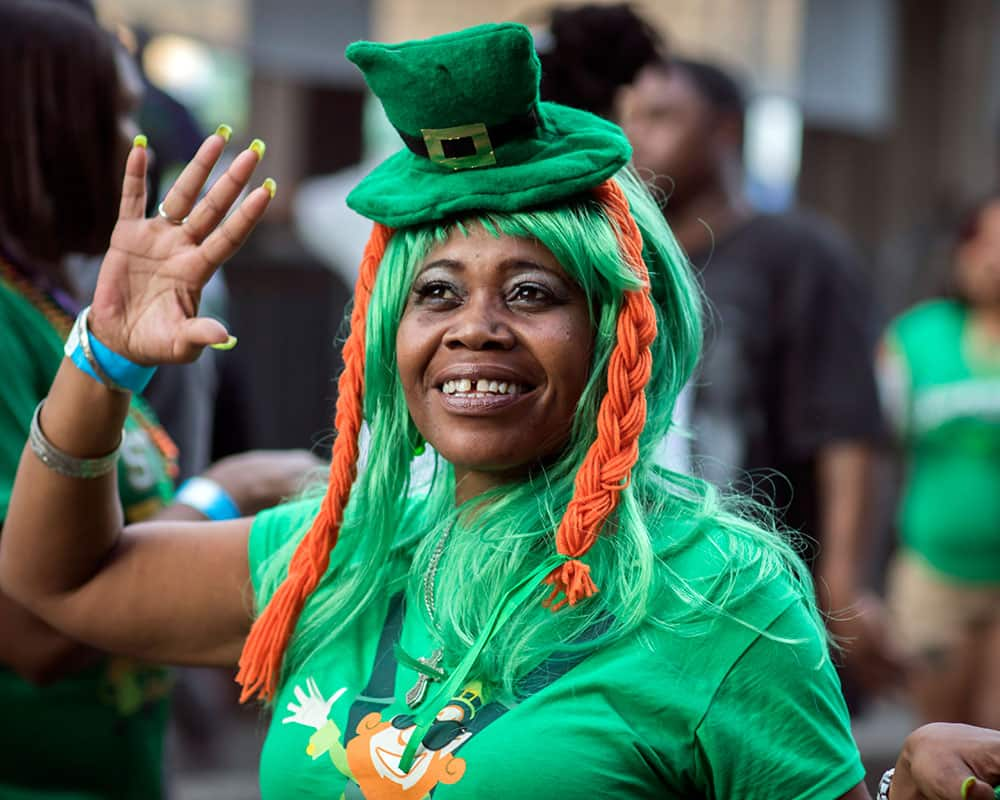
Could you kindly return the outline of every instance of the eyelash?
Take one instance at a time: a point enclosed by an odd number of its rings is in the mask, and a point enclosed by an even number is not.
[[[531,282],[523,282],[515,285],[505,296],[507,304],[522,303],[534,306],[543,305],[551,305],[558,302],[556,293],[542,284]],[[438,305],[447,304],[449,307],[459,301],[462,295],[456,286],[440,280],[433,280],[415,287],[413,291],[418,303]],[[526,290],[532,292],[535,296],[530,299],[516,296]]]
[[[518,301],[516,295],[524,290],[528,290],[534,293],[535,297],[531,299],[522,298],[523,302],[535,304],[540,303],[550,304],[554,302],[556,298],[553,292],[549,289],[541,284],[529,282],[518,283],[507,296],[507,303]]]
[[[456,287],[446,282],[433,280],[414,287],[413,294],[417,304],[437,308],[441,307],[452,308],[460,301],[461,294]]]

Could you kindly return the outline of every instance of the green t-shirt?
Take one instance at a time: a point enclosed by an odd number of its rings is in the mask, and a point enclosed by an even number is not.
[[[886,339],[886,356],[893,364],[895,413],[905,447],[907,472],[899,513],[899,525],[903,543],[943,573],[965,581],[1000,583],[1000,361],[980,364],[970,359],[964,346],[967,312],[959,302],[941,300],[921,304],[898,318],[890,326]]]
[[[401,594],[374,602],[326,652],[315,655],[281,687],[261,759],[261,790],[265,800],[292,798],[419,800],[430,793],[445,800],[472,798],[624,797],[631,798],[838,798],[862,780],[864,772],[849,730],[847,711],[824,645],[803,604],[784,585],[769,585],[740,609],[740,619],[768,632],[767,637],[736,621],[720,618],[698,637],[647,629],[575,662],[553,662],[529,676],[530,696],[509,709],[482,696],[478,682],[470,682],[437,717],[407,774],[399,771],[399,759],[415,726],[404,696],[417,680],[416,672],[395,662],[394,643],[413,656],[429,656],[433,645],[419,614],[406,612]],[[308,515],[300,503],[260,514],[252,527],[249,550],[251,574],[258,593],[265,562]],[[721,565],[719,550],[707,538],[675,557],[670,565],[688,578],[708,577]],[[393,571],[409,568],[401,558]]]
[[[162,743],[168,712],[168,674],[159,668],[140,668],[124,659],[107,659],[98,665],[42,688],[31,684],[0,666],[0,798],[41,800],[154,800],[162,795]],[[0,452],[0,525],[6,515],[15,475],[35,406],[47,393],[63,356],[62,339],[43,314],[7,283],[0,278]],[[119,465],[119,488],[127,518],[132,522],[149,516],[168,502],[173,490],[164,459],[133,412],[126,423],[122,458]],[[154,419],[147,408],[137,406],[146,419]]]

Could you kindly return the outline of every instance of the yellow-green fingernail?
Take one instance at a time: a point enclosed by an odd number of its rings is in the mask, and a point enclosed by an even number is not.
[[[967,800],[969,793],[977,781],[974,775],[970,775],[963,781],[961,789],[961,795],[963,800]]]
[[[264,180],[261,186],[268,192],[269,196],[273,199],[276,193],[277,189],[277,185],[274,179],[269,177]]]
[[[263,158],[266,151],[266,145],[264,141],[258,138],[254,138],[249,146],[249,149],[257,154],[259,160]]]
[[[238,341],[237,337],[230,335],[226,342],[209,345],[213,349],[227,351],[232,350],[236,345]]]
[[[138,147],[146,148],[148,144],[148,140],[146,135],[142,134],[137,134],[133,140],[133,146]]]
[[[215,134],[223,138],[226,143],[230,141],[233,131],[230,125],[225,124],[221,124],[216,128]]]

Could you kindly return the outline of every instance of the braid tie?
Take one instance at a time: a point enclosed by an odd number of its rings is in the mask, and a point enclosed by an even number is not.
[[[638,439],[646,420],[645,387],[650,377],[652,361],[650,346],[656,335],[656,318],[650,295],[648,271],[642,256],[642,238],[622,189],[610,178],[594,190],[614,226],[620,252],[644,284],[642,289],[625,292],[616,327],[617,341],[608,364],[608,391],[600,405],[597,421],[597,437],[589,449],[575,479],[574,492],[556,534],[557,551],[569,558],[549,574],[545,581],[554,587],[545,605],[554,611],[566,604],[571,605],[598,592],[588,566],[579,560],[594,543],[604,523],[615,509],[621,493],[629,484],[632,469],[638,458]]]
[[[378,268],[392,233],[390,228],[376,222],[365,249],[356,283],[349,335],[343,347],[344,369],[339,379],[335,419],[336,438],[333,447],[328,486],[318,514],[290,560],[288,574],[254,624],[244,645],[236,679],[243,687],[240,699],[243,703],[255,695],[266,701],[274,699],[280,676],[283,657],[305,603],[327,571],[331,551],[336,544],[344,512],[357,471],[358,439],[363,419],[363,406],[367,312]]]

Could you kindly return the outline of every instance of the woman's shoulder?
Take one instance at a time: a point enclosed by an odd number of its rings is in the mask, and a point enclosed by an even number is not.
[[[826,648],[825,630],[816,609],[807,568],[780,534],[735,516],[723,515],[661,520],[657,532],[657,589],[649,616],[652,643],[665,659],[703,664],[719,680],[778,619],[788,614],[795,616],[815,646]]]
[[[273,577],[277,565],[280,571],[286,569],[294,548],[306,534],[320,512],[324,496],[323,487],[315,487],[299,497],[257,514],[252,523],[248,547],[248,555],[252,581],[256,592],[260,593],[266,575]],[[418,498],[409,498],[406,503],[401,531],[421,530],[425,504]],[[402,537],[393,549],[410,554],[420,536]],[[343,548],[334,548],[331,554],[331,568],[342,562]],[[363,516],[363,511],[351,508],[349,514]],[[354,528],[364,528],[355,524]]]
[[[248,553],[251,576],[255,590],[259,590],[264,570],[275,555],[292,541],[297,543],[305,535],[319,511],[323,496],[316,494],[295,499],[258,513],[253,519],[248,546]]]
[[[837,683],[829,661],[825,629],[816,611],[802,564],[765,529],[721,515],[715,518],[662,520],[660,524],[659,583],[661,587],[650,621],[638,636],[622,642],[607,654],[613,692],[628,695],[642,685],[642,695],[653,702],[653,713],[639,715],[635,724],[648,727],[649,736],[658,736],[665,715],[683,720],[686,734],[707,737],[719,721],[729,724],[741,713],[745,718],[736,730],[745,732],[745,721],[773,700],[791,707],[797,697],[817,696],[831,705],[830,720],[840,725],[840,709],[834,708]],[[722,765],[729,743],[709,748]],[[853,765],[845,738],[843,762]],[[726,796],[748,796],[744,788]]]
[[[659,556],[658,567],[661,573],[661,603],[665,616],[691,619],[736,616],[755,627],[764,628],[794,602],[811,603],[811,588],[806,567],[783,534],[767,530],[753,522],[732,516],[703,516],[664,518],[658,522],[655,534]]]
[[[961,327],[966,314],[965,306],[957,300],[949,298],[937,298],[921,302],[901,313],[889,325],[890,333],[902,338],[918,337],[949,328]]]

